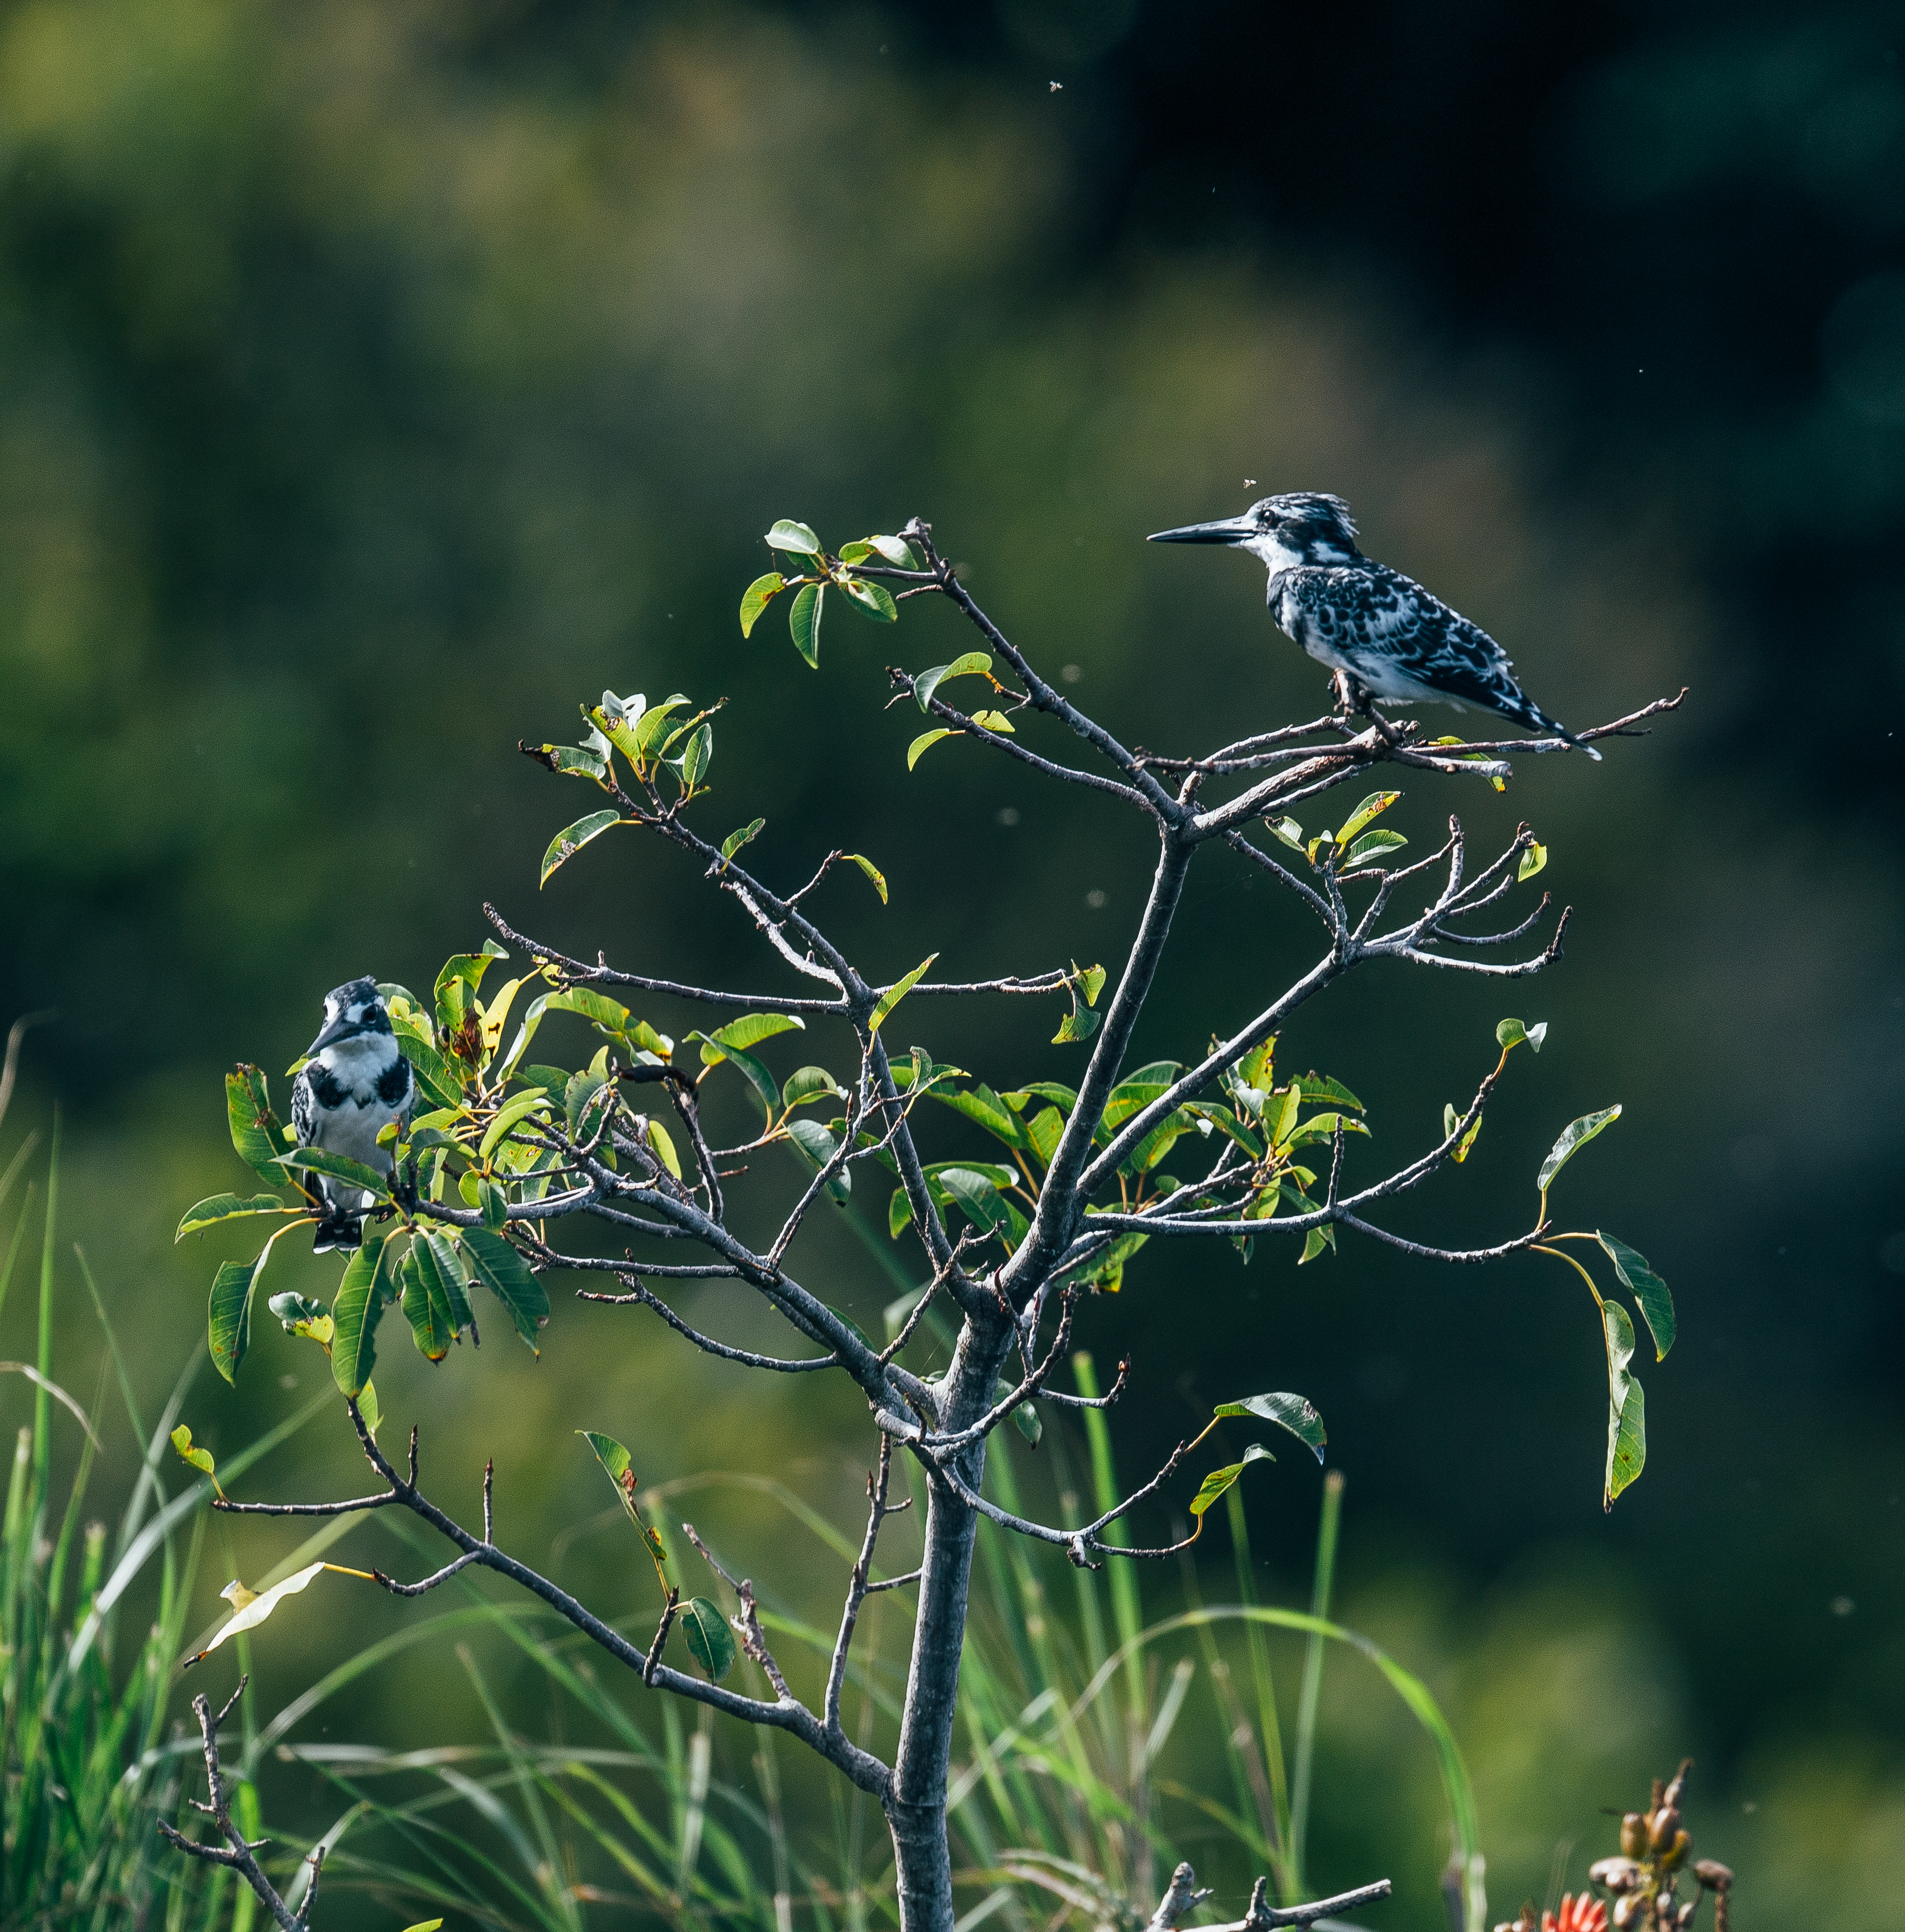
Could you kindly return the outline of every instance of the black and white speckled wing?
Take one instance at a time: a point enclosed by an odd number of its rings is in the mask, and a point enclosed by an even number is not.
[[[1378,698],[1400,700],[1435,698],[1478,707],[1541,730],[1561,730],[1522,691],[1506,653],[1492,638],[1412,578],[1382,565],[1298,568],[1281,573],[1273,582],[1270,604],[1280,626],[1313,658],[1352,673]]]
[[[299,1070],[293,1082],[290,1104],[291,1122],[298,1146],[309,1147],[316,1142],[319,1132],[320,1108],[312,1085],[310,1064]],[[300,1185],[328,1208],[332,1204],[331,1193],[323,1176],[303,1172],[297,1176]]]

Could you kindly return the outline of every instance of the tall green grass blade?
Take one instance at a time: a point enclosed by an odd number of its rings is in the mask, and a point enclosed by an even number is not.
[[[1246,1637],[1257,1703],[1259,1736],[1268,1782],[1277,1856],[1274,1862],[1280,1888],[1286,1904],[1295,1901],[1299,1878],[1293,1853],[1292,1809],[1268,1642],[1262,1626],[1251,1623],[1246,1625]],[[1252,1570],[1251,1552],[1241,1486],[1234,1485],[1226,1496],[1240,1599],[1248,1606],[1258,1601]]]
[[[1312,1631],[1306,1643],[1298,1718],[1294,1771],[1291,1802],[1291,1852],[1293,1896],[1302,1896],[1306,1834],[1310,1808],[1315,1743],[1326,1641],[1320,1632]],[[1324,1480],[1312,1586],[1311,1616],[1320,1622],[1327,1619],[1332,1595],[1344,1476],[1340,1470],[1330,1472]]]
[[[28,1184],[3,1264],[0,1264],[0,1310],[3,1310],[8,1288],[32,1215],[34,1201],[37,1193],[37,1184]]]

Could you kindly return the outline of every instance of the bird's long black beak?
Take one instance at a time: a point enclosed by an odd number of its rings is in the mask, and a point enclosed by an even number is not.
[[[352,1036],[362,1029],[346,1016],[341,1016],[326,1024],[308,1048],[304,1058],[308,1059],[313,1058],[329,1045],[344,1038]]]
[[[1210,544],[1236,544],[1258,533],[1257,526],[1252,519],[1240,517],[1188,525],[1150,535],[1147,541]]]

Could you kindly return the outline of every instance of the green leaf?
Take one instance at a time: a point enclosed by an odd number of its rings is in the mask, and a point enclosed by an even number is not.
[[[1048,1166],[1054,1156],[1064,1126],[1064,1117],[1056,1107],[1048,1106],[1024,1122],[1024,1131],[1040,1166]]]
[[[1622,1108],[1619,1104],[1575,1120],[1564,1130],[1540,1168],[1537,1179],[1538,1189],[1545,1193],[1556,1176],[1579,1148],[1593,1138],[1620,1116]]]
[[[811,1064],[796,1070],[788,1079],[782,1088],[781,1100],[783,1108],[790,1108],[822,1096],[833,1099],[845,1098],[844,1091],[827,1070]]]
[[[332,1369],[337,1385],[346,1396],[356,1398],[370,1380],[375,1360],[374,1336],[385,1305],[377,1282],[385,1238],[367,1233],[360,1247],[350,1258],[332,1308],[334,1334],[331,1346]]]
[[[1070,989],[1072,1003],[1070,1011],[1063,1016],[1052,1044],[1080,1042],[1091,1037],[1101,1022],[1102,1016],[1079,1000],[1076,987]]]
[[[928,1089],[928,1096],[974,1121],[994,1137],[1016,1148],[1030,1146],[1029,1138],[1016,1114],[998,1094],[982,1083],[972,1090],[963,1091],[940,1088]]]
[[[1010,1210],[991,1175],[976,1168],[960,1164],[940,1167],[933,1176],[935,1181],[979,1228],[996,1230],[1007,1226]]]
[[[472,994],[478,989],[492,961],[508,958],[507,950],[493,939],[489,939],[478,952],[450,956],[439,974],[434,991],[437,1010],[440,1016],[452,1002],[453,986],[466,988]],[[460,992],[454,996],[454,1012],[459,1020],[465,1005]]]
[[[681,1609],[680,1619],[690,1652],[711,1681],[722,1682],[732,1669],[736,1653],[734,1636],[716,1605],[705,1598],[695,1597]]]
[[[673,730],[671,713],[689,701],[685,695],[677,694],[641,712],[630,731],[630,741],[636,761],[644,765],[656,757]]]
[[[764,818],[758,818],[729,835],[719,849],[723,861],[730,860],[737,851],[754,838],[764,827]]]
[[[418,1084],[426,1097],[437,1108],[457,1108],[460,1103],[463,1082],[460,1075],[453,1072],[446,1060],[420,1032],[393,1016],[393,1033],[405,1058],[409,1060]]]
[[[1048,1100],[1067,1116],[1076,1106],[1078,1097],[1075,1090],[1056,1082],[1035,1082],[1001,1097],[1017,1111],[1022,1111],[1033,1097]]]
[[[938,955],[935,951],[883,994],[874,1009],[869,1022],[869,1034],[876,1034],[882,1024],[928,970]]]
[[[1534,877],[1544,869],[1547,861],[1547,850],[1544,844],[1534,842],[1524,851],[1517,868],[1517,882],[1524,882]]]
[[[608,764],[602,753],[587,747],[545,743],[539,748],[540,752],[558,774],[584,776],[600,782],[607,777]]]
[[[639,1528],[644,1528],[634,1501],[638,1485],[628,1450],[615,1438],[596,1431],[584,1430],[575,1432],[586,1441],[609,1478],[628,1516]]]
[[[1265,820],[1268,829],[1280,841],[1292,849],[1300,852],[1305,850],[1303,828],[1294,818],[1286,816],[1274,820]]]
[[[842,586],[851,608],[873,620],[883,622],[896,622],[898,616],[896,604],[891,593],[880,584],[860,578],[850,578]]]
[[[502,1187],[490,1178],[475,1176],[476,1204],[481,1213],[482,1226],[493,1232],[500,1232],[507,1226],[508,1198]]]
[[[585,1018],[613,1036],[622,1034],[627,1025],[630,1010],[620,1003],[590,987],[578,986],[544,996],[548,1010],[572,1012]]]
[[[1347,1088],[1332,1077],[1319,1076],[1313,1071],[1298,1078],[1294,1083],[1304,1100],[1313,1102],[1328,1101],[1360,1112],[1366,1111],[1364,1105]]]
[[[473,1340],[480,1341],[467,1297],[470,1274],[459,1248],[447,1235],[434,1232],[418,1236],[411,1250],[423,1268],[433,1297],[441,1294],[447,1310],[449,1330],[453,1339],[458,1339],[464,1329],[471,1330]]]
[[[254,1291],[262,1274],[272,1251],[268,1244],[253,1262],[247,1263],[224,1262],[217,1271],[209,1298],[208,1322],[208,1351],[220,1375],[232,1384],[249,1348],[250,1309]]]
[[[1366,832],[1351,845],[1338,869],[1344,873],[1378,860],[1385,853],[1408,844],[1406,836],[1392,830],[1379,830]]]
[[[548,878],[576,852],[610,826],[621,821],[620,812],[611,808],[589,814],[556,834],[543,856],[538,877],[538,887],[546,884]]]
[[[296,1292],[286,1292],[271,1297],[267,1304],[272,1314],[278,1319],[286,1333],[316,1341],[327,1348],[332,1336],[333,1326],[328,1308],[321,1301]]]
[[[916,737],[909,746],[907,757],[908,770],[911,771],[926,751],[939,740],[955,734],[948,728],[941,727],[928,730]]]
[[[809,526],[795,520],[783,518],[776,520],[766,536],[765,541],[771,548],[800,555],[818,556],[823,553],[820,540]]]
[[[1079,969],[1078,984],[1084,994],[1086,1006],[1094,1008],[1106,980],[1106,969],[1101,965],[1094,965],[1090,968]]]
[[[194,1445],[192,1432],[189,1426],[182,1424],[172,1430],[170,1438],[176,1451],[187,1464],[212,1479],[214,1491],[222,1496],[224,1492],[217,1481],[214,1460],[208,1450]]]
[[[890,1198],[889,1210],[889,1235],[896,1240],[910,1222],[910,1204],[904,1186],[896,1189]],[[910,1308],[910,1300],[906,1305]]]
[[[922,712],[927,712],[934,692],[946,680],[968,675],[990,675],[992,662],[992,656],[981,650],[966,652],[949,664],[929,668],[915,676],[913,692]]]
[[[175,1243],[188,1234],[232,1219],[290,1212],[280,1196],[262,1195],[246,1198],[224,1194],[208,1198],[194,1206],[182,1220],[175,1238]]]
[[[910,544],[897,536],[872,536],[864,540],[870,549],[878,553],[886,562],[898,568],[916,570],[922,567]]]
[[[281,1128],[271,1106],[266,1075],[256,1066],[241,1063],[235,1072],[225,1076],[229,1127],[234,1148],[241,1159],[270,1185],[284,1185],[288,1179],[278,1160],[283,1150]]]
[[[1505,1050],[1525,1040],[1538,1054],[1546,1036],[1549,1022],[1543,1022],[1528,1028],[1517,1018],[1505,1018],[1498,1024],[1495,1034],[1498,1042]]]
[[[740,1047],[722,1045],[708,1035],[696,1032],[687,1035],[687,1040],[701,1042],[703,1062],[712,1066],[724,1060],[731,1063],[745,1076],[763,1108],[765,1120],[771,1120],[779,1105],[779,1087],[770,1071],[759,1058]]]
[[[682,1178],[680,1158],[671,1138],[659,1120],[651,1117],[648,1120],[647,1136],[650,1144],[663,1166],[676,1181]]]
[[[539,1356],[537,1334],[548,1318],[549,1304],[542,1285],[516,1250],[501,1234],[483,1227],[463,1229],[460,1246],[474,1278],[482,1282],[504,1306],[523,1340]]]
[[[717,1048],[749,1049],[765,1040],[789,1030],[804,1030],[804,1022],[795,1016],[764,1012],[746,1014],[716,1029],[709,1038]],[[704,1045],[701,1055],[704,1064],[715,1065],[721,1054]]]
[[[388,1176],[352,1159],[314,1148],[300,1148],[288,1150],[281,1158],[284,1166],[317,1172],[368,1192],[379,1202],[388,1201]]]
[[[1609,1375],[1610,1400],[1607,1457],[1604,1481],[1604,1506],[1606,1509],[1642,1472],[1646,1457],[1644,1399],[1640,1384],[1628,1370],[1635,1346],[1633,1326],[1624,1310],[1616,1302],[1602,1304]]]
[[[1456,1146],[1450,1150],[1450,1158],[1458,1164],[1463,1163],[1479,1136],[1484,1116],[1479,1112]],[[1443,1136],[1445,1141],[1455,1132],[1463,1115],[1450,1103],[1444,1103]]]
[[[798,652],[812,668],[818,668],[818,655],[822,608],[823,586],[808,584],[799,591],[789,610],[790,632]]]
[[[568,1078],[564,1091],[564,1111],[572,1138],[589,1138],[602,1122],[599,1112],[590,1118],[604,1090],[613,1094],[613,1085],[604,1073],[592,1070],[579,1071]],[[583,1132],[584,1118],[589,1118],[588,1131]]]
[[[992,732],[1016,736],[1015,728],[1004,713],[995,709],[986,709],[972,714],[974,723]]]
[[[403,1286],[401,1306],[411,1326],[415,1345],[430,1362],[440,1362],[447,1354],[453,1337],[448,1309],[440,1291],[432,1293],[435,1271],[424,1258],[424,1245],[418,1240],[404,1256],[399,1274]]]
[[[1326,1223],[1306,1230],[1304,1250],[1299,1258],[1299,1266],[1302,1265],[1317,1258],[1328,1248],[1334,1252],[1334,1228]]]
[[[685,791],[691,794],[698,788],[712,759],[712,725],[704,722],[691,734],[680,759],[681,781]]]
[[[785,579],[779,572],[770,572],[757,578],[745,591],[740,608],[740,620],[743,637],[746,638],[773,596],[784,587]]]
[[[1606,1232],[1597,1232],[1596,1238],[1613,1263],[1619,1280],[1634,1296],[1653,1337],[1657,1348],[1657,1360],[1664,1360],[1676,1336],[1676,1321],[1673,1302],[1666,1283],[1652,1272],[1644,1256]]]
[[[1030,1446],[1036,1448],[1042,1439],[1042,1423],[1031,1402],[1028,1401],[1021,1404],[1011,1412],[1011,1420]]]
[[[1200,1518],[1225,1495],[1250,1463],[1260,1460],[1275,1460],[1270,1452],[1257,1443],[1248,1447],[1240,1462],[1214,1471],[1207,1475],[1189,1507],[1191,1514]]]
[[[513,1128],[536,1111],[552,1106],[548,1093],[539,1088],[533,1088],[512,1096],[490,1122],[482,1138],[478,1152],[478,1160],[487,1164],[495,1149]]]
[[[857,866],[873,884],[883,904],[888,904],[889,896],[887,883],[884,875],[869,859],[858,853],[848,853],[842,856]]]
[[[1213,1415],[1220,1418],[1232,1418],[1250,1414],[1274,1423],[1296,1436],[1310,1448],[1321,1464],[1328,1438],[1321,1416],[1312,1404],[1299,1395],[1286,1392],[1274,1392],[1239,1399],[1215,1407]]]
[[[1337,844],[1348,845],[1366,826],[1401,796],[1400,790],[1375,792],[1365,798],[1335,834]]]
[[[788,1120],[786,1127],[791,1144],[816,1172],[834,1156],[840,1143],[822,1124],[808,1118]],[[850,1196],[851,1185],[851,1173],[844,1168],[826,1181],[825,1190],[838,1204],[844,1204]]]

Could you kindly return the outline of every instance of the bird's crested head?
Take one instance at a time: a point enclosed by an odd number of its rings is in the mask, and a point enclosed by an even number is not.
[[[1346,502],[1334,495],[1295,491],[1270,496],[1258,500],[1238,516],[1154,533],[1150,541],[1210,544],[1244,548],[1259,557],[1274,572],[1299,566],[1342,564],[1358,560],[1356,526]]]
[[[326,1023],[308,1052],[308,1058],[343,1041],[370,1034],[390,1035],[392,1030],[386,1003],[374,979],[366,976],[335,988],[325,996]]]

